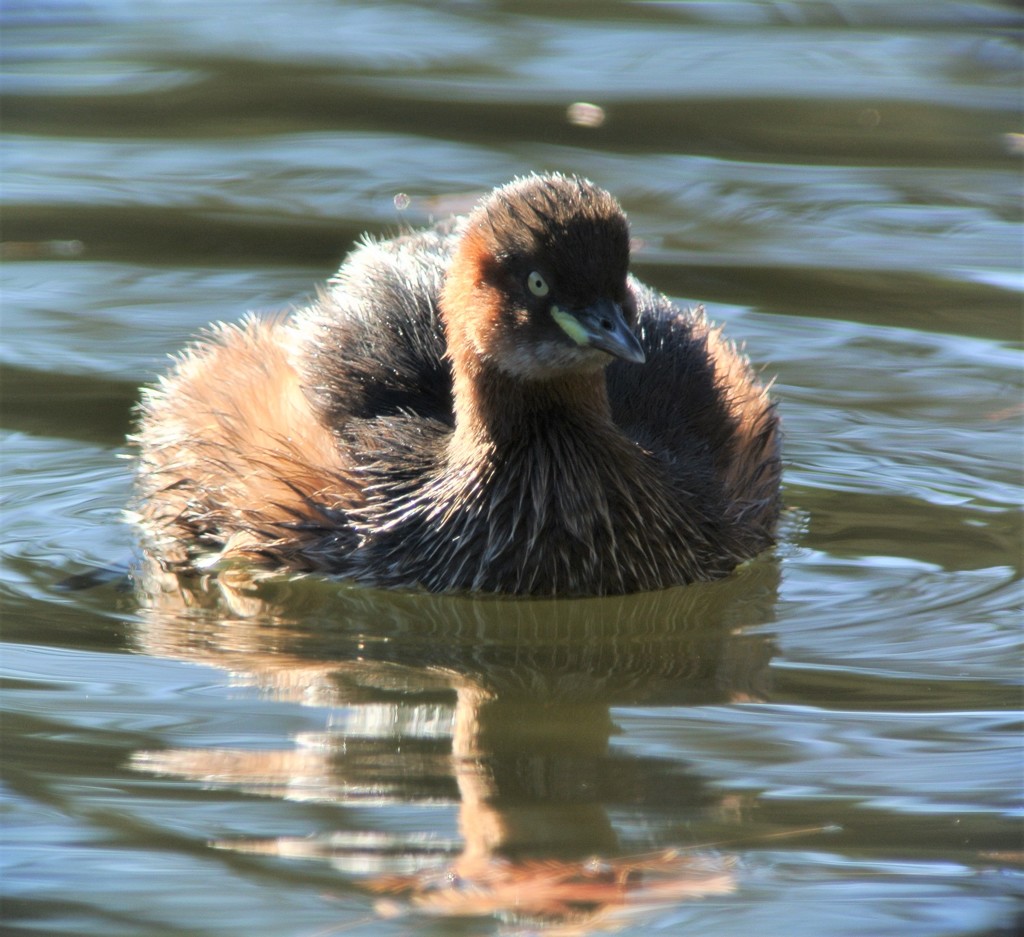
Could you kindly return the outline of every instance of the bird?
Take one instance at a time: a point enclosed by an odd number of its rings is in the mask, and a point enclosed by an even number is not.
[[[780,510],[781,432],[778,410],[745,354],[709,322],[702,307],[683,309],[630,273],[630,226],[620,205],[608,191],[580,176],[546,172],[518,177],[486,194],[467,215],[387,239],[365,236],[308,305],[290,312],[212,325],[177,357],[170,370],[142,392],[135,431],[136,485],[132,507],[144,550],[163,570],[185,575],[231,567],[334,576],[373,587],[520,596],[577,597],[636,593],[719,579],[773,545]]]

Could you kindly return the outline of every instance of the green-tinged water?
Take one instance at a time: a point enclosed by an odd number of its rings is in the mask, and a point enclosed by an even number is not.
[[[340,934],[652,933],[771,937],[1013,935],[1022,920],[1021,550],[1022,438],[1021,9],[998,2],[451,2],[8,0],[3,6],[3,533],[2,914],[8,934],[324,937]],[[67,576],[129,562],[136,544],[121,515],[132,490],[125,438],[138,392],[205,323],[302,303],[364,230],[380,233],[442,217],[517,174],[553,168],[587,175],[620,197],[638,243],[634,271],[683,303],[702,302],[774,381],[786,432],[785,521],[780,547],[721,583],[620,599],[548,602],[397,595],[309,579],[140,599],[118,581],[62,590]]]

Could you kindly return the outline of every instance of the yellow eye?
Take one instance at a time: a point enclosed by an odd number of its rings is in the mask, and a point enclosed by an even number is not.
[[[538,272],[532,272],[528,275],[527,282],[528,288],[532,294],[538,297],[546,296],[549,292],[549,288],[544,278]]]

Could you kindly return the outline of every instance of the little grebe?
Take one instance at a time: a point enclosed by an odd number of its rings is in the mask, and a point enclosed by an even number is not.
[[[138,506],[149,549],[166,569],[185,571],[231,557],[282,569],[320,571],[384,586],[539,595],[593,595],[636,592],[720,577],[771,544],[779,507],[779,431],[777,414],[746,360],[698,313],[683,311],[629,275],[629,232],[623,212],[611,195],[585,180],[555,174],[522,178],[494,191],[468,216],[433,229],[358,246],[314,302],[291,316],[214,326],[142,400],[139,431]]]

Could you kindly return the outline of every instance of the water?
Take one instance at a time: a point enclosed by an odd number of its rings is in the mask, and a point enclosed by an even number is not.
[[[1021,906],[1021,411],[1020,11],[1009,2],[430,3],[10,2],[4,6],[3,591],[3,896],[9,932],[88,935],[281,935],[584,932],[798,935],[990,935],[1015,933]],[[126,562],[135,544],[120,515],[132,487],[125,438],[137,392],[204,323],[302,302],[363,230],[383,232],[463,209],[480,192],[534,168],[581,172],[616,192],[632,218],[638,275],[685,302],[702,301],[775,381],[786,432],[785,532],[779,548],[720,584],[598,602],[518,602],[394,595],[317,581],[232,584],[141,600],[114,578],[85,589],[60,589],[65,577]],[[566,110],[578,101],[603,108],[601,126],[572,124]]]

